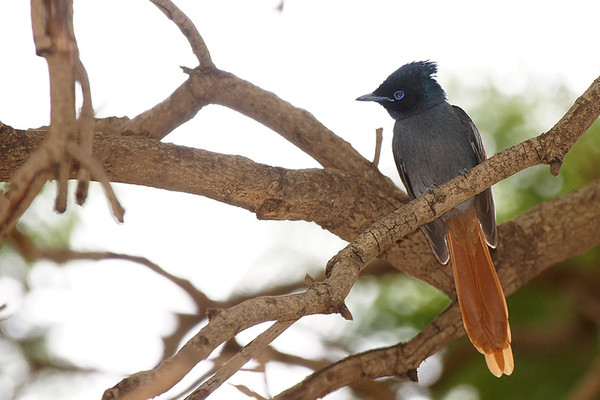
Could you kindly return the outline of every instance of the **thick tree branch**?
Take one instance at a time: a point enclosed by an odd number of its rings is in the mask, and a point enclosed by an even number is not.
[[[367,179],[373,186],[401,201],[405,201],[406,197],[393,183],[389,178],[385,177],[367,160],[363,157],[348,143],[325,127],[311,114],[305,110],[297,108],[270,92],[264,90],[230,73],[215,69],[197,68],[183,84],[161,103],[131,120],[127,118],[111,118],[97,120],[96,130],[112,134],[141,135],[156,139],[161,139],[178,126],[195,116],[202,107],[208,104],[219,104],[237,111],[263,124],[278,133],[319,162],[323,167],[352,172]]]
[[[191,76],[164,101],[134,118],[109,118],[97,121],[97,131],[114,134],[141,135],[156,139],[162,139],[174,129],[195,116],[197,112],[207,104],[219,104],[240,112],[274,130],[313,158],[326,168],[334,168],[355,173],[363,177],[384,192],[393,193],[395,198],[404,201],[408,198],[398,190],[390,179],[384,176],[349,144],[324,126],[306,110],[297,108],[273,94],[258,87],[230,73],[220,70],[214,65],[205,42],[191,20],[174,4],[169,0],[151,0],[167,17],[175,23],[187,39],[201,66],[193,70],[187,68],[183,70]]]
[[[298,384],[274,397],[277,400],[294,400],[317,399],[350,383],[374,379],[386,376],[392,376],[404,380],[417,380],[416,369],[425,358],[424,354],[432,355],[445,347],[453,340],[464,333],[460,311],[457,303],[453,303],[450,307],[441,314],[427,327],[408,343],[380,349],[376,349],[350,356],[312,374]]]
[[[226,155],[159,142],[138,137],[127,137],[108,135],[96,135],[94,142],[94,155],[109,175],[111,181],[141,185],[201,195],[249,210],[262,219],[283,220],[302,220],[313,221],[348,241],[375,220],[399,207],[402,203],[384,193],[378,191],[363,178],[354,174],[331,169],[290,170],[257,163],[245,157]],[[7,180],[21,163],[25,161],[33,148],[41,144],[44,137],[39,132],[15,130],[5,125],[0,125],[0,146],[5,149],[8,162],[0,165],[0,180]]]
[[[382,192],[392,194],[397,200],[406,201],[406,196],[398,190],[390,179],[382,175],[373,164],[369,162],[349,144],[324,126],[306,110],[297,108],[273,94],[258,87],[230,73],[217,69],[213,63],[203,39],[189,18],[169,0],[150,0],[175,23],[188,40],[200,63],[199,67],[193,70],[185,69],[191,76],[165,100],[134,118],[106,118],[97,121],[96,130],[106,133],[125,135],[141,135],[156,139],[162,139],[174,129],[194,117],[200,109],[209,104],[218,104],[228,107],[254,119],[277,132],[316,160],[325,168],[334,168],[354,173],[365,178]]]
[[[135,138],[114,137],[105,135],[96,137],[95,155],[108,170],[112,180],[145,185],[199,194],[231,204],[240,206],[256,213],[259,218],[314,221],[342,238],[349,240],[375,220],[396,208],[402,203],[393,196],[376,190],[358,176],[333,170],[306,170],[294,171],[257,164],[243,157],[223,155]],[[487,179],[500,178],[496,175],[503,170],[507,171],[504,177],[526,167],[544,162],[549,163],[557,157],[552,149],[565,143],[572,145],[580,135],[597,117],[600,91],[598,79],[574,104],[564,117],[547,133],[531,139],[504,151],[493,158]],[[397,267],[449,293],[454,290],[448,269],[439,268],[422,236],[418,232],[385,253],[385,258]],[[21,160],[26,157],[29,148],[36,145],[35,134],[27,131],[15,131],[6,126],[0,126],[0,144],[7,149],[10,159]],[[446,194],[435,190],[429,197],[429,201],[446,199]],[[11,172],[0,167],[0,179]],[[190,175],[193,170],[201,172]],[[14,167],[15,163],[6,163]]]

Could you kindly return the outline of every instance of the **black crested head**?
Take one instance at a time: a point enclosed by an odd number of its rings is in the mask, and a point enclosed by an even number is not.
[[[446,99],[446,94],[439,84],[435,79],[435,75],[437,72],[437,66],[435,62],[427,61],[418,61],[405,64],[389,76],[373,93],[362,96],[356,99],[362,101],[375,101],[382,105],[390,114],[394,119],[401,119],[419,112],[427,108],[440,103]]]

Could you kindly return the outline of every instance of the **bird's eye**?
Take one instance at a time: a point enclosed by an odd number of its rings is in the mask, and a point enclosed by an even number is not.
[[[393,95],[395,100],[401,100],[404,96],[404,92],[402,91],[395,91]]]

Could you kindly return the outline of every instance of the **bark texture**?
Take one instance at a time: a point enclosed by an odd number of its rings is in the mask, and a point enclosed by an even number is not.
[[[259,351],[268,351],[268,343],[305,315],[338,313],[347,320],[353,317],[343,302],[365,267],[377,257],[455,297],[451,270],[438,264],[418,228],[445,213],[458,204],[519,171],[540,164],[549,164],[551,173],[558,174],[565,155],[600,114],[600,78],[595,80],[551,130],[500,152],[477,167],[409,203],[405,195],[369,161],[307,111],[297,107],[231,73],[218,69],[193,23],[170,0],[151,0],[184,34],[200,64],[194,69],[183,69],[190,77],[165,100],[134,118],[92,119],[90,85],[80,60],[72,27],[72,3],[66,0],[32,1],[32,21],[37,52],[48,60],[52,94],[52,120],[48,129],[18,130],[0,123],[0,181],[10,182],[7,191],[0,196],[0,240],[10,234],[25,254],[51,259],[59,254],[39,250],[13,227],[46,181],[56,179],[60,187],[55,209],[64,212],[67,179],[79,179],[78,202],[85,202],[88,181],[93,178],[103,184],[117,219],[124,215],[108,182],[135,184],[204,196],[254,213],[259,219],[311,221],[350,243],[329,261],[322,279],[307,278],[305,291],[252,297],[229,303],[214,302],[194,291],[198,303],[222,308],[204,309],[210,322],[180,349],[153,369],[133,374],[105,392],[103,399],[145,399],[160,395],[181,380],[196,364],[206,359],[217,346],[230,340],[240,331],[268,320],[276,323],[229,361],[189,399],[205,398]],[[550,266],[580,254],[600,243],[600,181],[595,181],[569,194],[542,204],[499,227],[499,246],[493,258],[506,294],[510,294]],[[257,163],[245,157],[217,153],[159,142],[209,104],[219,104],[239,112],[265,125],[317,160],[323,169],[291,170]],[[317,370],[313,375],[275,397],[279,399],[315,399],[346,385],[360,385],[362,381],[388,376],[415,380],[418,364],[464,333],[458,308],[455,302],[411,342],[354,355]],[[81,83],[86,111],[76,120],[74,99],[75,82]],[[147,260],[136,259],[192,293],[189,282],[170,276]],[[63,251],[60,256],[75,259],[82,256]],[[88,253],[89,258],[103,257],[101,253]],[[108,258],[127,258],[121,255],[108,254]]]

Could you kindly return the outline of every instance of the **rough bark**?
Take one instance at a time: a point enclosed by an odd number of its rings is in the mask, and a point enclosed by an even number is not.
[[[134,118],[108,118],[92,121],[97,133],[92,144],[80,131],[91,132],[91,121],[75,121],[73,86],[78,79],[89,95],[89,83],[81,70],[77,73],[78,58],[72,26],[71,0],[32,1],[32,19],[37,51],[48,59],[52,92],[52,122],[48,130],[22,131],[0,124],[0,147],[3,157],[0,180],[10,182],[7,193],[0,196],[0,238],[6,236],[47,179],[57,179],[60,185],[56,209],[64,210],[67,179],[78,177],[72,165],[75,160],[89,174],[79,177],[83,189],[90,177],[103,183],[118,218],[123,213],[110,191],[109,180],[201,195],[254,212],[260,219],[312,221],[350,243],[327,264],[326,277],[320,282],[307,277],[308,288],[300,293],[250,298],[227,309],[208,311],[209,322],[181,350],[152,370],[136,373],[105,392],[104,398],[139,399],[153,397],[169,389],[218,346],[246,328],[267,321],[279,321],[268,331],[229,364],[234,366],[215,375],[219,383],[294,322],[306,315],[336,313],[353,318],[343,302],[366,264],[379,255],[396,267],[454,295],[450,270],[438,265],[418,229],[467,199],[519,171],[537,164],[549,164],[551,173],[558,174],[563,157],[600,114],[600,78],[595,81],[551,130],[498,153],[482,164],[406,205],[406,196],[344,140],[322,125],[313,115],[214,65],[204,42],[191,21],[170,0],[151,0],[177,26],[188,40],[200,66],[185,70],[190,78],[159,104]],[[560,198],[549,201],[498,227],[500,242],[494,260],[507,295],[553,264],[579,254],[600,243],[596,221],[600,218],[600,180]],[[290,170],[256,163],[246,157],[226,155],[157,142],[177,127],[192,118],[207,104],[220,104],[255,119],[282,136],[319,162],[323,169]],[[355,355],[318,371],[277,398],[312,399],[354,382],[385,376],[397,376],[415,380],[418,363],[463,333],[458,309],[455,303],[409,343]],[[91,118],[91,102],[85,114]],[[78,192],[78,199],[85,200],[85,194]]]

